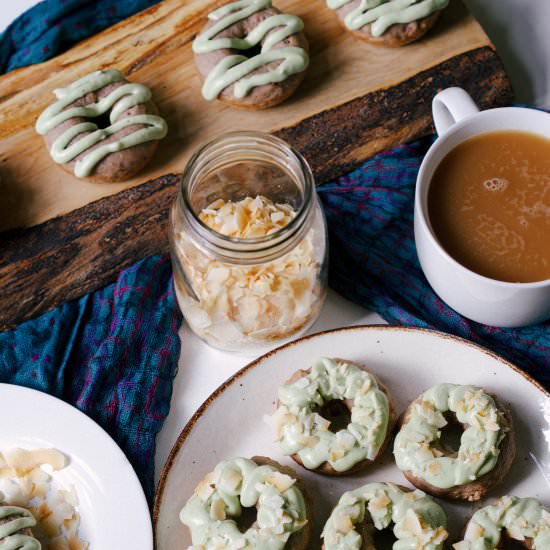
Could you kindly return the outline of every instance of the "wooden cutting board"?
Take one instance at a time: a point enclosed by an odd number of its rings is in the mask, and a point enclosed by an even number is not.
[[[228,130],[253,129],[276,133],[300,150],[312,166],[318,183],[339,176],[382,149],[431,132],[430,100],[438,90],[455,84],[466,88],[483,108],[506,103],[512,99],[511,87],[489,38],[459,0],[453,0],[436,27],[423,40],[400,49],[386,49],[362,43],[341,28],[334,13],[320,0],[275,0],[277,7],[303,18],[311,49],[311,63],[304,83],[290,101],[264,112],[246,112],[203,100],[200,94],[201,83],[194,66],[191,42],[203,26],[207,13],[225,1],[221,0],[167,0],[101,33],[45,63],[17,70],[0,78],[0,329],[4,329],[110,282],[120,269],[147,255],[167,250],[166,225],[167,210],[188,157],[201,143]],[[151,164],[137,177],[123,184],[94,184],[75,178],[54,164],[33,127],[38,114],[53,101],[52,91],[94,70],[110,67],[119,68],[129,79],[149,85],[162,115],[167,119],[170,130]]]

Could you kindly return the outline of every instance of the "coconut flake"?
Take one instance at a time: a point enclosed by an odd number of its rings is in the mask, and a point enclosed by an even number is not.
[[[196,247],[189,234],[182,232],[176,236],[176,249],[190,285],[198,298],[198,302],[188,296],[185,288],[177,281],[180,306],[190,326],[203,338],[223,344],[286,338],[296,332],[317,314],[321,292],[318,276],[320,267],[313,244],[313,231],[310,231],[297,246],[281,258],[259,265],[241,265],[225,263],[212,258]],[[263,237],[278,231],[292,221],[296,214],[290,205],[275,204],[264,196],[249,197],[237,202],[218,200],[199,213],[200,220],[215,231],[224,235],[244,239]]]
[[[71,487],[67,490],[57,489],[50,474],[41,467],[45,467],[53,472],[65,468],[69,461],[65,455],[56,449],[42,449],[28,450],[17,448],[4,452],[0,461],[0,469],[2,473],[0,480],[0,488],[4,502],[29,509],[35,517],[40,527],[39,531],[45,534],[48,538],[42,546],[51,550],[86,550],[89,544],[78,537],[80,518],[76,508],[78,501],[75,489]]]

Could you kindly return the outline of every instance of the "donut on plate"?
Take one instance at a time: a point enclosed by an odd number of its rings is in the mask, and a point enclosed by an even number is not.
[[[167,125],[163,118],[156,115],[157,110],[151,99],[151,92],[146,86],[136,83],[129,83],[117,69],[108,69],[91,73],[65,88],[53,91],[58,100],[48,107],[39,117],[36,123],[36,131],[42,135],[54,161],[78,177],[105,182],[124,181],[139,172],[151,159],[157,147],[157,142],[167,134]]]
[[[531,550],[541,550],[550,548],[550,511],[543,506],[540,502],[532,498],[520,498],[513,496],[505,496],[495,502],[476,511],[467,524],[463,540],[453,545],[454,550],[490,550],[501,548],[505,539],[510,539]]]
[[[394,408],[387,391],[377,379],[361,365],[340,359],[320,358],[310,369],[297,371],[278,391],[278,410],[267,420],[275,426],[277,440],[284,454],[288,455],[305,468],[329,475],[345,475],[365,469],[374,463],[384,451],[390,440],[395,419]]]
[[[193,544],[206,550],[221,548],[268,548],[272,550],[307,550],[312,530],[309,511],[309,504],[303,487],[293,470],[265,457],[253,457],[252,459],[237,458],[219,463],[197,486],[193,495],[181,511],[179,520],[190,529]],[[257,508],[256,520],[245,532],[241,531],[238,522],[243,513],[243,508]]]
[[[449,4],[449,0],[327,0],[328,6],[336,12],[342,25],[357,37],[372,44],[390,47],[400,47],[418,39],[433,27],[444,9]]]
[[[400,429],[394,442],[394,454],[397,465],[403,472],[406,478],[417,487],[433,495],[454,499],[477,501],[503,480],[509,471],[515,457],[515,444],[511,411],[492,395],[479,388],[467,385],[439,384],[426,391],[410,405],[403,415]],[[441,430],[450,423],[455,421],[462,425],[463,430],[458,451],[446,448],[441,441]]]
[[[225,5],[209,14],[209,20],[202,32],[193,42],[196,65],[203,78],[202,96],[209,101],[217,99],[237,107],[248,109],[263,109],[281,103],[295,91],[302,80],[309,62],[307,40],[302,32],[303,22],[299,17],[282,13],[271,5],[271,0],[240,0]]]
[[[418,490],[411,491],[391,483],[367,483],[358,489],[344,493],[331,514],[322,531],[323,545],[324,550],[375,550],[374,531],[391,528],[397,540],[393,548],[416,548],[426,550],[441,550],[448,536],[446,515],[443,509],[430,497]]]
[[[32,530],[37,524],[36,520],[32,513],[26,509],[16,506],[0,505],[0,548],[28,550],[41,550],[41,543],[34,537]]]

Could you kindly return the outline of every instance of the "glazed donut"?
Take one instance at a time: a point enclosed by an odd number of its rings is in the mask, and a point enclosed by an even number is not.
[[[117,69],[108,69],[92,73],[64,88],[53,91],[58,100],[41,113],[36,123],[36,131],[42,135],[54,161],[69,171],[73,171],[77,177],[109,182],[125,180],[139,172],[151,159],[157,147],[157,142],[167,134],[166,121],[155,114],[157,110],[151,99],[151,92],[145,85],[127,82]],[[96,123],[101,115],[108,115],[105,128],[99,128]]]
[[[388,47],[399,47],[417,40],[433,27],[443,10],[449,4],[449,0],[327,0],[327,5],[336,12],[342,25],[357,37],[367,42]]]
[[[202,33],[192,42],[196,65],[204,80],[201,93],[206,100],[218,99],[237,107],[249,109],[261,109],[270,107],[282,102],[294,92],[302,80],[309,62],[307,41],[302,32],[303,22],[299,17],[282,13],[271,5],[271,0],[240,0],[221,7],[208,15],[209,21]],[[246,53],[261,45],[261,51],[247,58]]]
[[[373,531],[389,528],[393,523],[393,532],[397,540],[393,548],[417,548],[425,550],[441,550],[448,536],[446,515],[443,509],[430,497],[418,490],[411,491],[390,483],[370,483],[357,489],[344,493],[331,514],[322,531],[323,545],[324,550],[375,550]]]
[[[373,375],[360,365],[339,359],[320,358],[310,369],[297,371],[278,392],[278,407],[274,415],[267,420],[275,427],[278,441],[284,454],[289,455],[298,463],[308,469],[329,475],[344,475],[362,470],[373,464],[383,452],[389,442],[395,420],[394,408],[386,390]],[[328,407],[344,406],[347,419],[341,429],[331,432],[331,422],[320,415]]]
[[[509,471],[515,456],[515,444],[511,414],[509,409],[498,402],[495,397],[480,388],[466,385],[440,384],[429,389],[411,404],[403,416],[401,427],[394,444],[394,454],[397,465],[403,472],[406,478],[417,487],[431,494],[452,499],[476,501],[483,497],[488,491],[502,481]],[[448,423],[445,414],[453,414],[464,429],[458,451],[454,452],[444,447],[440,441],[441,431]]]
[[[21,507],[5,505],[0,505],[0,548],[19,550],[41,550],[41,543],[34,537],[31,528],[35,527],[37,523],[35,518],[31,512]]]
[[[550,548],[550,511],[544,507],[540,502],[532,498],[520,498],[513,496],[505,496],[495,502],[476,511],[467,524],[463,540],[453,545],[454,550],[490,550],[501,548],[501,539],[506,537],[515,541],[530,550],[541,550]]]
[[[309,506],[305,492],[293,470],[265,457],[254,457],[251,459],[237,458],[219,463],[198,485],[193,495],[181,511],[179,520],[191,530],[192,544],[207,550],[221,548],[269,548],[273,550],[307,550],[310,539],[312,526],[309,517]],[[245,533],[241,532],[236,521],[241,516],[243,507],[257,507],[257,519]]]

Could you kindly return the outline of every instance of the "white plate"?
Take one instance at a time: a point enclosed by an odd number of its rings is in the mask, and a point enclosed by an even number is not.
[[[313,335],[279,348],[248,365],[214,392],[188,423],[175,445],[162,474],[157,493],[154,516],[157,550],[172,550],[185,547],[191,543],[187,528],[178,523],[179,512],[199,481],[221,460],[237,456],[265,455],[292,466],[292,460],[282,456],[273,440],[273,433],[263,421],[263,415],[272,413],[277,395],[277,389],[296,369],[308,367],[319,356],[339,357],[363,363],[381,378],[395,399],[399,413],[425,389],[439,382],[481,385],[512,405],[516,430],[518,454],[512,470],[504,484],[496,489],[491,496],[510,494],[535,497],[550,505],[550,452],[543,431],[549,429],[541,410],[549,397],[543,388],[512,365],[489,351],[461,339],[427,330],[382,326],[349,328]],[[386,453],[381,463],[365,474],[345,478],[326,478],[295,466],[296,470],[305,481],[315,503],[314,510],[317,536],[332,507],[343,492],[359,486],[368,481],[391,481],[410,486],[395,465],[391,451]],[[458,536],[466,519],[474,509],[474,505],[443,502],[450,519],[452,536]],[[310,547],[320,548],[318,537]],[[217,365],[204,365],[213,370]]]
[[[83,413],[60,400],[41,392],[13,385],[0,384],[0,418],[4,419],[0,432],[0,451],[14,447],[30,449],[42,447],[54,447],[69,457],[70,463],[66,468],[53,474],[55,485],[67,488],[74,485],[79,501],[78,511],[81,517],[80,537],[90,543],[90,550],[128,549],[137,550],[153,550],[152,528],[148,506],[140,483],[131,465],[121,450],[105,431]]]

